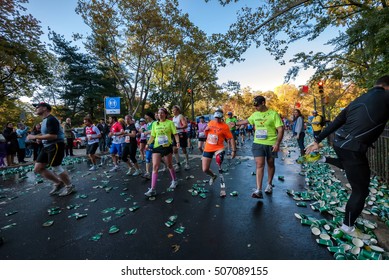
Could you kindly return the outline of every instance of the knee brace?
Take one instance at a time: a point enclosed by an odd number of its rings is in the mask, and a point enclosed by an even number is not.
[[[53,167],[52,168],[53,172],[54,172],[58,175],[64,172],[65,171],[61,165]]]

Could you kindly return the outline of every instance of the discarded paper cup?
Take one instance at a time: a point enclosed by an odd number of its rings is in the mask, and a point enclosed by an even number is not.
[[[364,249],[362,249],[360,253],[361,256],[361,254],[366,258],[372,260],[382,260],[382,254],[372,251],[368,251]]]
[[[341,238],[343,235],[344,234],[343,231],[342,231],[338,228],[334,229],[334,230],[332,234],[332,237],[335,238]]]
[[[322,233],[318,236],[320,236],[320,238],[325,240],[329,240],[332,238],[326,233]]]
[[[323,226],[327,224],[327,220],[323,219],[319,219],[321,220],[316,220],[315,223],[316,224],[320,226]]]
[[[378,246],[373,245],[369,245],[369,246],[371,249],[372,250],[376,252],[380,252],[381,253],[386,251],[382,248]]]
[[[317,235],[315,236],[319,236],[321,234],[321,230],[317,227],[316,226],[312,226],[311,229],[312,234]]]
[[[351,245],[346,243],[343,243],[338,246],[344,248],[345,251],[348,251],[352,249],[352,246]]]
[[[312,221],[308,219],[301,219],[301,224],[306,225],[312,225]]]
[[[354,246],[353,246],[350,251],[353,255],[358,255],[360,253],[361,249],[360,247]]]
[[[353,238],[352,241],[353,244],[358,247],[362,248],[364,245],[364,243],[361,239],[357,238]]]
[[[353,242],[351,241],[355,238],[350,235],[345,233],[344,233],[342,238],[348,241],[349,242]]]
[[[345,253],[345,249],[343,247],[339,246],[330,246],[326,248],[329,249],[327,250],[333,253],[339,253],[343,254]]]
[[[338,254],[334,255],[335,259],[338,260],[347,260],[347,256],[345,254],[341,253],[336,253]]]
[[[330,240],[320,239],[316,239],[316,242],[321,245],[329,246],[333,246],[333,242]]]
[[[331,226],[329,224],[325,224],[324,226],[323,224],[324,229],[328,231],[331,230]]]

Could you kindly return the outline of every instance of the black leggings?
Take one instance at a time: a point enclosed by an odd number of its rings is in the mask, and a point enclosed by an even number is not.
[[[352,193],[346,205],[344,221],[343,223],[348,226],[353,226],[356,220],[363,210],[366,198],[369,194],[370,174],[371,174],[368,160],[365,152],[356,152],[334,147],[334,149],[339,159],[331,158],[326,158],[326,162],[345,170],[347,178],[352,188]]]
[[[305,149],[304,142],[305,134],[306,133],[302,132],[299,134],[299,138],[297,140],[298,145],[300,149],[300,154],[303,156],[305,153]]]
[[[134,144],[132,143],[128,144],[126,143],[123,148],[122,159],[125,162],[129,161],[128,160],[128,156],[129,156],[132,163],[137,163],[136,155],[137,147],[136,143]]]

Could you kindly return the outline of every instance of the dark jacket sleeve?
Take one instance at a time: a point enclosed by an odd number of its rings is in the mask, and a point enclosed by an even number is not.
[[[315,142],[319,143],[332,133],[339,129],[346,121],[347,119],[347,113],[349,109],[348,105],[346,108],[342,110],[334,120],[333,122],[329,123],[321,133],[315,137]]]

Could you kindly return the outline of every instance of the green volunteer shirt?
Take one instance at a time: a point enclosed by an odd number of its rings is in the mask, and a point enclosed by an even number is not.
[[[164,122],[158,121],[153,122],[151,132],[151,136],[154,137],[154,148],[156,148],[160,146],[167,147],[171,145],[172,143],[172,135],[178,134],[177,133],[176,128],[172,120],[165,120]]]
[[[237,119],[234,117],[232,118],[227,118],[225,122],[229,125],[229,123],[233,122],[234,123],[236,124],[237,123]],[[234,127],[230,127],[231,132],[232,131],[236,130],[236,129],[235,125]]]
[[[254,143],[266,145],[275,145],[277,138],[277,128],[283,126],[282,120],[277,112],[269,109],[265,112],[261,112],[257,111],[252,114],[248,119],[249,123],[255,126],[254,139]]]

